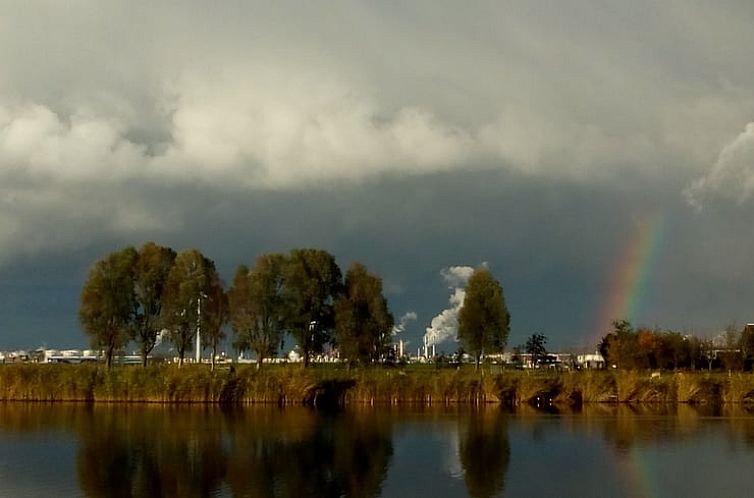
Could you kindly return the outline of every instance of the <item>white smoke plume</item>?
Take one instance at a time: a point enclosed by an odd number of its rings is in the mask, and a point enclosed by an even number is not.
[[[392,331],[392,335],[396,335],[401,333],[405,331],[409,323],[417,320],[417,314],[412,311],[406,313],[399,318],[398,323],[394,326]]]
[[[452,292],[449,298],[449,307],[444,310],[432,319],[430,325],[426,330],[424,337],[424,345],[429,346],[438,345],[450,339],[455,339],[457,335],[458,325],[458,314],[463,304],[465,297],[465,287],[475,268],[468,266],[453,266],[441,269],[441,274],[448,287]]]
[[[157,348],[164,340],[168,338],[169,331],[166,329],[162,329],[157,335],[154,347]]]

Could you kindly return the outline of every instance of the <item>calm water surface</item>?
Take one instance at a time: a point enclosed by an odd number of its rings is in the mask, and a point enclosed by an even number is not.
[[[574,413],[544,413],[528,408],[509,413],[496,407],[478,410],[364,408],[328,414],[302,408],[253,408],[225,410],[214,407],[168,407],[144,405],[57,405],[0,403],[0,497],[56,496],[123,497],[422,497],[530,497],[754,497],[754,416],[740,407],[725,408],[716,413],[684,406],[670,409],[597,406]]]

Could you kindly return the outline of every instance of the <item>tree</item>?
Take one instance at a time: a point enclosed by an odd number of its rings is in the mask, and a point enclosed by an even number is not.
[[[636,366],[643,368],[648,368],[655,369],[659,367],[662,360],[663,349],[662,346],[662,338],[654,331],[644,328],[640,328],[636,333],[637,346],[639,353]]]
[[[475,270],[469,279],[466,289],[464,302],[459,312],[458,323],[458,337],[465,350],[475,358],[475,369],[479,368],[480,359],[484,353],[502,350],[506,344],[510,325],[510,316],[507,309],[501,285],[486,268],[480,267]]]
[[[382,282],[380,278],[368,272],[365,266],[360,263],[353,263],[346,274],[344,292],[335,304],[335,337],[341,356],[350,361],[373,362],[379,360],[386,351],[390,341],[394,320],[387,307],[387,302],[382,293]]]
[[[137,308],[135,334],[135,338],[138,342],[143,366],[147,366],[147,358],[156,345],[158,335],[162,327],[160,320],[163,291],[170,271],[177,254],[172,249],[160,246],[151,241],[141,247],[136,261],[134,275],[134,289]]]
[[[220,280],[215,269],[214,262],[203,256],[198,250],[193,249],[184,251],[178,254],[168,276],[166,283],[161,317],[170,337],[176,348],[182,366],[186,350],[191,347],[192,341],[202,326],[207,326],[214,318],[210,315],[217,309],[209,305],[208,301],[217,295],[216,287],[221,287]]]
[[[216,364],[217,351],[219,344],[226,336],[224,328],[229,319],[229,302],[227,294],[224,291],[219,278],[210,284],[208,291],[206,300],[202,303],[201,330],[201,338],[202,346],[210,348],[212,352],[211,359],[211,368],[213,372]]]
[[[747,324],[742,331],[738,343],[738,348],[741,352],[742,364],[742,369],[746,369],[751,362],[751,359],[754,354],[754,324]]]
[[[690,350],[688,339],[678,332],[667,331],[657,335],[659,339],[661,353],[657,364],[662,368],[676,370],[680,367],[691,365]]]
[[[126,345],[132,333],[136,310],[133,281],[133,270],[137,255],[136,250],[130,246],[120,251],[114,252],[97,262],[91,270],[81,292],[79,318],[85,332],[89,335],[94,346],[104,351],[107,368],[111,366],[114,353]]]
[[[323,345],[329,341],[331,332],[334,326],[334,303],[342,288],[342,277],[341,272],[332,255],[325,251],[316,249],[295,249],[290,252],[289,259],[284,273],[286,304],[288,310],[286,324],[300,348],[306,368],[313,354],[322,350]]]
[[[532,366],[535,367],[541,359],[545,358],[547,352],[545,346],[547,342],[547,337],[541,334],[534,333],[527,339],[525,347],[526,352],[531,356]]]
[[[686,338],[687,344],[687,349],[689,354],[689,358],[690,366],[691,370],[697,370],[697,368],[704,368],[702,367],[698,367],[699,363],[698,362],[705,360],[704,355],[704,350],[703,341],[697,337],[688,335]]]
[[[601,342],[599,349],[607,364],[612,364],[619,368],[635,368],[638,351],[638,337],[630,322],[626,320],[616,320],[612,322],[613,331],[604,336]]]
[[[257,257],[254,267],[251,271],[244,265],[238,266],[232,286],[228,294],[230,305],[230,319],[236,338],[235,345],[242,351],[253,350],[256,355],[258,369],[266,357],[272,356],[277,350],[285,329],[285,299],[283,284],[283,272],[287,258],[282,254],[267,254]]]
[[[716,348],[712,339],[705,339],[700,341],[700,354],[701,358],[707,362],[708,371],[712,372],[712,366],[716,358]]]
[[[718,357],[723,368],[729,371],[739,369],[743,370],[745,365],[744,359],[740,348],[741,344],[741,335],[735,322],[731,322],[725,326],[723,338],[724,339],[725,351],[719,352]]]

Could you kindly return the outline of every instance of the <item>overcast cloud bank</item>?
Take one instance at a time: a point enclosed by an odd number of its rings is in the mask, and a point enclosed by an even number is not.
[[[355,254],[380,246],[395,289],[415,288],[429,274],[414,269],[428,263],[435,269],[459,260],[490,259],[496,269],[520,274],[513,282],[548,284],[541,294],[530,292],[528,299],[552,311],[528,310],[531,317],[548,314],[575,295],[604,292],[601,275],[634,219],[647,209],[669,214],[668,274],[655,284],[671,293],[681,287],[674,303],[667,303],[668,316],[689,317],[689,308],[702,313],[692,280],[713,286],[712,296],[741,296],[706,312],[706,317],[734,313],[742,321],[747,284],[738,265],[750,263],[748,207],[754,190],[754,66],[748,63],[754,45],[754,10],[750,2],[574,2],[565,5],[539,5],[524,0],[472,6],[458,2],[414,2],[408,5],[347,3],[329,6],[235,1],[218,6],[195,2],[174,5],[130,5],[122,2],[0,2],[0,271],[11,272],[19,261],[66,260],[72,253],[88,253],[94,261],[105,247],[157,238],[217,249],[227,266],[247,260],[250,252],[317,244]],[[238,231],[253,227],[246,246],[237,248]],[[429,317],[441,306],[444,298],[420,306]],[[584,281],[565,282],[578,270]]]

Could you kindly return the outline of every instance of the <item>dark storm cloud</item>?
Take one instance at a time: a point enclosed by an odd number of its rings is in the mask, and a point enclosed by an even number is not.
[[[256,252],[317,245],[334,251],[342,265],[359,258],[384,277],[396,315],[416,310],[415,338],[448,301],[441,268],[487,261],[506,287],[513,313],[513,341],[539,329],[563,344],[591,339],[617,256],[647,213],[663,213],[667,233],[656,261],[642,317],[649,325],[710,329],[729,320],[745,321],[751,288],[744,271],[752,241],[746,207],[754,187],[752,139],[754,67],[747,63],[754,40],[754,10],[747,2],[574,2],[561,6],[519,2],[472,6],[455,2],[374,3],[336,2],[327,6],[238,2],[164,5],[85,2],[0,2],[0,255],[0,283],[7,310],[0,327],[15,342],[46,340],[60,319],[74,341],[76,296],[88,264],[115,246],[155,239],[179,248],[197,246],[216,259],[227,279],[238,262],[251,262]],[[39,314],[32,318],[30,301],[48,310]]]

